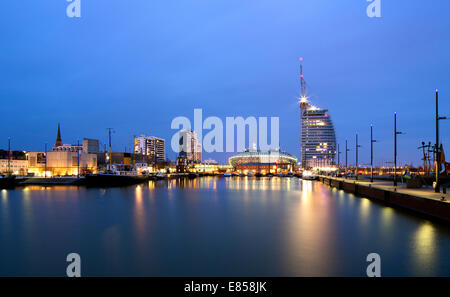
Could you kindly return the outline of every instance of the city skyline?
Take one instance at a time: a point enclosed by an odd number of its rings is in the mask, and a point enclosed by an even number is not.
[[[329,110],[333,117],[338,144],[342,147],[347,139],[352,150],[356,132],[360,138],[360,164],[369,164],[370,124],[374,124],[375,146],[375,164],[393,160],[393,113],[398,112],[398,128],[407,133],[399,138],[399,164],[412,163],[418,167],[421,163],[420,141],[434,141],[434,91],[440,89],[440,109],[443,116],[450,114],[449,59],[447,54],[450,38],[446,32],[450,22],[444,15],[450,6],[446,1],[439,1],[429,4],[407,2],[383,3],[383,19],[370,19],[364,14],[365,2],[341,5],[327,1],[308,3],[304,1],[287,1],[280,5],[272,1],[244,4],[233,1],[233,5],[220,2],[182,3],[176,6],[138,1],[126,7],[121,3],[98,2],[85,4],[83,18],[76,20],[69,19],[60,11],[66,4],[43,3],[30,14],[23,3],[10,3],[10,13],[0,20],[3,28],[14,26],[16,33],[5,32],[0,54],[3,67],[0,83],[0,94],[5,102],[3,120],[9,125],[0,132],[0,148],[6,149],[7,138],[12,137],[12,149],[41,151],[45,142],[53,143],[55,126],[61,122],[65,142],[72,143],[83,137],[99,139],[103,144],[107,139],[106,127],[114,127],[113,150],[122,152],[126,146],[131,151],[132,135],[143,133],[170,140],[175,131],[170,129],[170,121],[177,116],[192,118],[194,108],[202,107],[206,116],[278,116],[280,120],[280,139],[282,149],[299,157],[300,139],[298,97],[300,91],[298,57],[304,57],[304,75],[313,92],[312,103]],[[446,135],[450,122],[441,121],[441,138],[445,150],[449,153],[450,140]],[[205,159],[211,158],[226,164],[229,153],[205,153]],[[174,161],[176,155],[166,145],[167,156]],[[19,23],[18,14],[26,14],[27,24]],[[168,9],[173,13],[160,17],[157,13]],[[349,155],[349,163],[354,163],[354,150]],[[36,26],[38,22],[48,29],[43,31]],[[289,10],[299,14],[285,14]]]

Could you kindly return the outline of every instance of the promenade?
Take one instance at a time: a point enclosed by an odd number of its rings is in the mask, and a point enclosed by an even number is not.
[[[433,187],[424,187],[415,189],[406,187],[406,183],[401,183],[401,179],[398,180],[398,184],[395,188],[392,181],[379,181],[375,180],[372,182],[366,179],[362,180],[358,180],[349,178],[333,178],[333,179],[342,181],[350,183],[354,183],[366,186],[388,191],[401,193],[413,196],[440,201],[450,203],[450,193],[448,192],[445,194],[442,193],[442,188],[440,193],[435,193]],[[442,198],[446,200],[442,201]]]
[[[414,212],[418,214],[450,223],[450,195],[442,193],[435,193],[431,187],[412,189],[406,188],[405,184],[399,182],[395,188],[392,181],[378,181],[370,182],[370,180],[360,180],[323,176],[319,176],[319,180],[326,185],[337,188],[356,195],[357,196],[364,197],[380,201],[388,205],[403,208]]]

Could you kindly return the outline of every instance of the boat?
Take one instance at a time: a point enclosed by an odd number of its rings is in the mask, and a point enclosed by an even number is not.
[[[199,175],[196,173],[189,173],[188,176],[188,178],[193,179],[198,177]]]
[[[255,176],[255,172],[253,171],[249,171],[247,174],[247,176],[251,177],[254,176]]]
[[[279,177],[283,177],[287,176],[283,173],[281,172],[276,175]]]
[[[162,172],[160,172],[155,175],[155,176],[157,180],[165,179],[167,178],[167,174]]]
[[[317,178],[315,174],[311,171],[304,171],[302,175],[302,179],[305,180],[316,180]]]
[[[230,177],[233,175],[229,172],[226,172],[226,174],[225,172],[223,176],[226,177]]]
[[[0,176],[0,189],[3,189],[14,188],[16,184],[16,176],[12,175],[7,175],[9,176]]]
[[[146,176],[141,176],[130,174],[121,174],[117,172],[109,171],[104,171],[106,172],[95,174],[90,174],[86,175],[85,180],[86,185],[95,187],[96,186],[102,186],[111,187],[124,186],[136,184],[146,181]]]
[[[261,172],[257,172],[256,174],[255,172],[255,177],[263,177],[264,176]]]

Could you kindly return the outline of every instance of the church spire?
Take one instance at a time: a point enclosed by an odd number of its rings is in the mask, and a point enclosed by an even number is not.
[[[60,129],[60,125],[58,122],[58,128],[57,137],[55,145],[55,147],[59,147],[63,145],[62,143]]]

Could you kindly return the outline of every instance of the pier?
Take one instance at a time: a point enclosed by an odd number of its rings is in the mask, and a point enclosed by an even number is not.
[[[393,186],[391,182],[383,181],[354,180],[342,178],[324,176],[320,176],[319,180],[326,185],[339,189],[357,196],[376,200],[390,206],[397,207],[411,211],[417,214],[448,223],[450,223],[450,197],[448,194],[436,193],[431,189],[424,188],[418,189],[408,189],[403,185]]]

